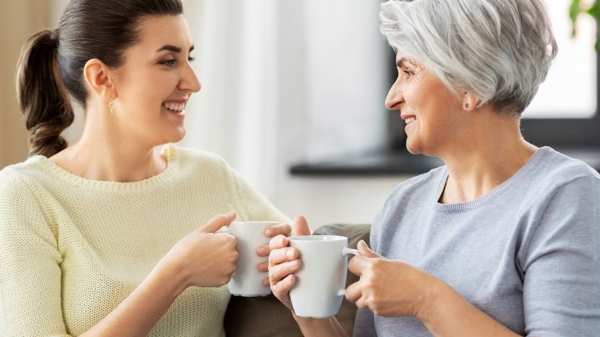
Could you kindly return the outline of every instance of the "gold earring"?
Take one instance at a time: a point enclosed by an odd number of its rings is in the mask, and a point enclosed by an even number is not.
[[[110,102],[108,106],[109,110],[109,113],[112,115],[116,114],[115,113],[115,109],[114,104],[115,106],[115,102],[114,100]]]

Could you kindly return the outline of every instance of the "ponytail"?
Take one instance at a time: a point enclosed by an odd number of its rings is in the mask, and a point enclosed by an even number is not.
[[[26,119],[26,127],[29,133],[30,154],[38,154],[49,157],[59,152],[67,147],[67,141],[60,136],[61,132],[73,123],[74,114],[62,80],[57,60],[57,56],[59,41],[56,31],[44,30],[31,36],[24,47],[18,64],[17,81],[17,98],[21,109]]]

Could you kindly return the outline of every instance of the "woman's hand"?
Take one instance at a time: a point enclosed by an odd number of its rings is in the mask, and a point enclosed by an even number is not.
[[[216,232],[221,228],[230,224],[236,217],[236,213],[228,213],[230,214],[217,216],[212,219],[202,227],[192,232],[179,241],[175,245],[165,257],[169,264],[175,265],[177,270],[185,275],[185,287],[193,286],[204,287],[217,287],[228,283],[237,266],[238,252],[236,247],[237,243],[235,237],[229,234]]]
[[[268,280],[274,296],[280,300],[288,309],[292,310],[291,302],[288,294],[295,284],[296,280],[294,273],[298,272],[301,266],[300,254],[298,250],[289,246],[289,238],[283,235],[277,235],[270,240],[269,269],[269,275]],[[295,235],[310,235],[311,233],[305,218],[299,217],[294,220]]]
[[[358,245],[359,254],[350,260],[349,269],[352,273],[360,277],[359,281],[349,286],[346,290],[346,298],[360,308],[367,308],[377,315],[384,316],[413,316],[421,319],[428,311],[442,282],[431,275],[402,262],[389,260],[381,257],[371,250],[365,242],[361,241]]]
[[[287,237],[291,235],[291,226],[288,224],[283,224],[271,227],[266,229],[264,234],[267,238],[272,239],[273,237],[280,236]],[[257,256],[262,257],[268,257],[271,251],[269,243],[259,247],[258,247],[256,251]],[[258,263],[257,268],[259,272],[267,273],[269,268],[268,262]],[[269,287],[269,280],[268,276],[264,276],[263,283],[265,287]]]

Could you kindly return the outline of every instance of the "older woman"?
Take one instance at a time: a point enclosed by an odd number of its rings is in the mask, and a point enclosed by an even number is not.
[[[360,280],[347,288],[346,297],[360,308],[355,325],[354,336],[442,336],[446,337],[487,336],[598,336],[600,326],[600,176],[589,167],[548,147],[539,148],[524,140],[520,131],[520,116],[536,94],[557,52],[557,47],[541,0],[416,0],[412,1],[388,1],[382,5],[383,31],[397,54],[398,77],[387,97],[386,107],[399,112],[406,122],[407,148],[412,153],[440,157],[446,165],[404,182],[395,190],[376,219],[371,234],[372,251],[363,241],[359,246],[360,255],[350,260],[350,271],[360,276]],[[270,281],[276,297],[289,306],[288,292],[296,282],[294,274],[300,267],[298,251],[288,247],[288,238],[276,237],[271,242]],[[295,317],[305,336],[343,336],[344,332],[334,318],[323,320]],[[298,224],[298,231],[308,233],[305,224]]]

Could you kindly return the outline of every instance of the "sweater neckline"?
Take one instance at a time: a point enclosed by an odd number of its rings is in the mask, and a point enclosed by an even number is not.
[[[55,175],[58,178],[71,184],[79,186],[84,186],[95,189],[117,191],[137,191],[159,185],[161,185],[170,179],[174,174],[176,164],[178,156],[175,146],[171,144],[167,144],[161,148],[161,154],[165,157],[167,164],[166,168],[156,175],[137,181],[123,182],[88,179],[75,174],[63,168],[48,158],[42,155],[35,155],[30,157],[27,161],[40,165],[45,171]]]
[[[514,174],[506,180],[484,195],[476,199],[467,202],[446,204],[438,202],[444,189],[449,175],[447,170],[445,167],[442,171],[441,176],[436,193],[435,205],[438,210],[445,211],[462,211],[477,208],[491,200],[495,199],[522,177],[530,175],[532,172],[533,168],[537,166],[547,152],[552,150],[549,146],[544,146],[537,149],[525,164]]]

